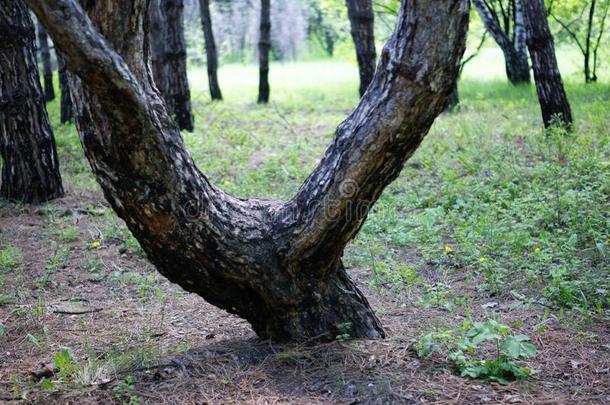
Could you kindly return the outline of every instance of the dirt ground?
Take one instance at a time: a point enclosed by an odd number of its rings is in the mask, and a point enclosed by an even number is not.
[[[540,353],[526,364],[537,372],[531,380],[502,385],[459,377],[442,355],[434,355],[421,359],[413,350],[414,340],[423,333],[460,324],[466,315],[461,311],[416,305],[419,291],[398,294],[369,286],[370,269],[357,267],[349,270],[378,313],[389,337],[385,340],[340,342],[318,345],[283,345],[257,340],[247,323],[214,307],[161,278],[136,249],[126,248],[122,240],[101,237],[106,229],[103,197],[90,193],[72,193],[49,208],[6,205],[0,209],[1,248],[10,244],[22,250],[21,267],[4,273],[3,295],[12,298],[0,305],[0,322],[6,328],[0,339],[0,402],[48,404],[235,404],[350,404],[477,403],[610,404],[610,322],[600,319],[559,321],[557,316],[545,316],[545,307],[524,305],[510,296],[493,297],[495,316],[518,332],[530,335]],[[78,367],[66,382],[58,374],[48,377],[53,386],[47,387],[30,373],[50,363],[63,346],[72,349]],[[482,310],[491,298],[472,290],[472,307]],[[56,227],[66,225],[76,228],[76,238],[57,238]],[[461,282],[465,275],[458,269],[449,281],[455,290],[471,288]],[[50,259],[62,247],[69,248],[59,263]],[[422,277],[434,277],[433,272],[423,272]]]

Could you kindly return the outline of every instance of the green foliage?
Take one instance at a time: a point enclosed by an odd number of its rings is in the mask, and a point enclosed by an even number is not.
[[[133,394],[135,390],[135,382],[136,380],[134,376],[128,375],[120,384],[113,388],[113,392],[115,397],[120,404],[125,405],[137,405],[140,403],[138,397]]]
[[[21,251],[17,247],[11,246],[7,246],[7,247],[0,249],[0,272],[11,270],[15,269],[21,265],[22,259]]]
[[[62,349],[53,356],[54,363],[58,370],[59,376],[63,381],[69,381],[78,369],[78,363],[71,349],[67,347],[63,347]]]
[[[418,356],[423,357],[446,349],[448,359],[459,372],[461,376],[497,382],[503,384],[515,380],[529,377],[533,373],[530,369],[520,364],[520,361],[536,355],[538,350],[531,344],[528,336],[520,334],[511,336],[509,327],[494,320],[488,320],[484,322],[477,322],[471,325],[467,320],[463,326],[461,336],[456,337],[452,331],[435,332],[422,336],[417,342],[415,348]],[[483,359],[481,349],[486,344],[491,344],[495,349],[495,357]]]
[[[336,325],[339,332],[339,334],[334,339],[341,342],[346,341],[351,339],[352,322],[344,322],[346,323],[341,323]]]

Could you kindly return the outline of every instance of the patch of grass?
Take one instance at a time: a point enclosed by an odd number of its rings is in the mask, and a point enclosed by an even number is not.
[[[78,228],[73,225],[67,225],[62,227],[56,231],[57,238],[62,242],[68,243],[77,241],[79,239],[78,232]]]
[[[7,247],[0,249],[0,272],[17,269],[21,265],[22,261],[22,255],[20,249],[14,246],[7,246]]]
[[[44,289],[48,286],[49,280],[53,272],[56,270],[66,262],[68,258],[70,253],[70,249],[66,247],[62,248],[57,248],[49,258],[45,270],[38,280],[38,288]]]

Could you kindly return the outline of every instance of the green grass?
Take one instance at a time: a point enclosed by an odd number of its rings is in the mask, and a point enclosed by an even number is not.
[[[22,262],[22,256],[21,251],[16,247],[12,246],[8,246],[0,249],[0,273],[18,268]]]
[[[568,71],[566,85],[577,122],[573,135],[559,131],[543,132],[534,87],[513,87],[505,81],[502,62],[495,51],[485,50],[480,58],[469,65],[460,84],[462,104],[459,112],[441,116],[414,157],[408,162],[401,177],[386,190],[345,257],[347,264],[370,267],[373,283],[393,285],[395,293],[421,281],[417,273],[430,266],[442,276],[463,270],[472,279],[480,277],[479,291],[485,295],[514,294],[553,308],[577,309],[586,314],[608,315],[610,282],[608,247],[610,234],[608,144],[610,85],[603,83],[584,86],[576,69],[578,58],[572,50],[560,50],[560,65]],[[257,78],[255,66],[232,65],[221,68],[220,77],[225,102],[209,103],[205,71],[195,67],[190,73],[196,121],[196,132],[183,134],[197,164],[211,180],[230,193],[243,197],[290,198],[318,161],[332,137],[335,128],[357,102],[357,70],[352,64],[324,61],[271,66],[272,102],[269,106],[255,105]],[[79,146],[77,133],[71,126],[55,127],[64,178],[71,188],[97,189]],[[52,119],[57,122],[57,102],[50,104]],[[438,296],[438,286],[423,286]],[[446,287],[442,297],[452,296]]]

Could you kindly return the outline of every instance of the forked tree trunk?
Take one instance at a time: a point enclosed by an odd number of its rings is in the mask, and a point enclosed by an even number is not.
[[[61,196],[63,191],[53,132],[49,123],[39,78],[34,46],[35,30],[25,3],[21,0],[1,0],[0,5],[0,89],[0,151],[3,161],[0,195],[4,198],[29,203],[43,202]]]
[[[218,58],[216,45],[212,27],[212,21],[210,11],[209,0],[199,0],[202,26],[204,36],[207,65],[208,80],[210,93],[212,100],[222,100],[222,95],[219,84],[217,75],[218,65]]]
[[[69,81],[68,80],[68,76],[64,60],[60,53],[56,49],[56,55],[58,64],[58,68],[59,84],[61,94],[60,101],[60,121],[62,124],[67,123],[72,121],[73,117],[72,101],[71,101]]]
[[[374,15],[373,11],[372,0],[346,0],[348,15],[350,21],[352,38],[355,46],[360,79],[359,93],[361,97],[365,92],[372,80],[375,72],[376,62],[376,54],[374,34]]]
[[[184,7],[183,0],[151,0],[150,24],[151,28],[151,47],[153,58],[153,70],[158,89],[161,93],[173,118],[180,129],[190,131],[194,130],[194,121],[192,111],[189,86],[187,74],[187,56],[184,36],[183,13]]]
[[[269,56],[271,45],[271,33],[270,6],[270,0],[261,0],[260,30],[258,47],[259,53],[259,80],[258,103],[268,103],[270,96],[269,73]]]
[[[570,106],[565,92],[556,58],[553,38],[549,28],[544,3],[540,0],[529,0],[524,2],[525,19],[527,30],[527,42],[533,67],[538,97],[541,108],[544,124],[547,128],[552,125],[554,119],[558,119],[569,127],[571,127],[573,120]]]
[[[396,30],[383,51],[378,72],[357,107],[339,127],[322,160],[290,201],[278,201],[234,198],[213,185],[195,166],[156,91],[147,67],[148,52],[143,27],[145,0],[127,0],[119,10],[108,2],[96,2],[87,9],[92,25],[73,0],[27,0],[64,54],[70,70],[80,77],[73,86],[82,145],[108,201],[128,226],[160,273],[215,305],[248,320],[261,337],[277,339],[332,339],[347,332],[353,338],[385,336],[382,328],[367,301],[347,275],[341,261],[345,245],[358,233],[369,211],[386,186],[398,176],[406,160],[413,154],[442,109],[457,75],[457,67],[464,50],[469,8],[469,0],[403,1]],[[107,38],[105,42],[93,26]]]
[[[55,94],[53,83],[53,73],[47,33],[42,25],[38,22],[37,27],[38,44],[43,70],[44,97],[47,102],[54,100]]]
[[[522,0],[515,0],[514,19],[513,23],[515,32],[514,39],[509,37],[508,33],[503,30],[500,22],[489,7],[485,0],[473,0],[473,4],[485,27],[497,43],[503,53],[505,61],[505,66],[507,77],[511,83],[516,85],[530,82],[530,76],[525,37],[525,31],[523,25],[523,17]]]

